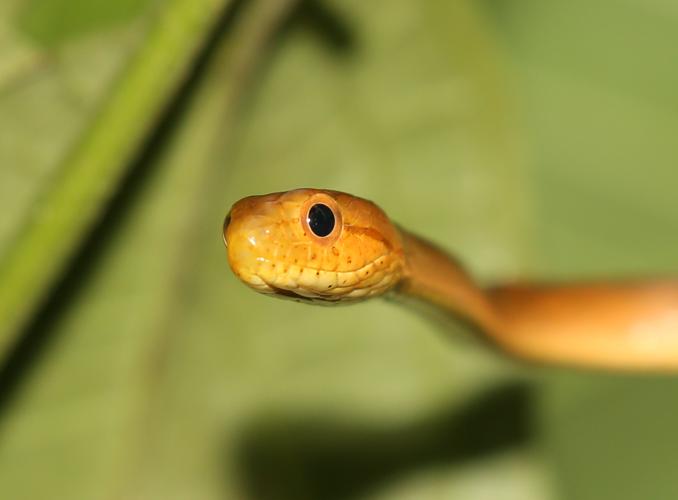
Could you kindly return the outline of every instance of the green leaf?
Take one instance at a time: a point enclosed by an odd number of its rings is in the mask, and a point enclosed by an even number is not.
[[[375,199],[397,222],[450,248],[486,281],[534,273],[552,276],[675,270],[675,87],[676,69],[668,63],[675,45],[675,11],[658,1],[547,6],[542,2],[486,3],[485,16],[469,1],[238,2],[223,20],[215,11],[195,9],[192,17],[172,17],[169,1],[156,11],[126,2],[84,12],[82,19],[54,26],[47,2],[36,2],[1,18],[0,99],[1,202],[0,245],[20,266],[0,262],[13,281],[1,280],[1,329],[22,337],[0,376],[0,485],[10,498],[274,498],[483,498],[667,498],[675,491],[673,437],[675,381],[530,371],[530,378],[459,335],[442,335],[433,324],[381,300],[349,308],[312,308],[266,298],[247,291],[229,272],[219,231],[230,204],[245,195],[304,186],[332,187]],[[204,64],[179,98],[174,91],[213,25],[221,19],[225,24]],[[67,209],[66,231],[46,230],[30,216],[52,196]],[[182,39],[147,36],[143,26],[171,18],[171,26],[192,26]],[[51,293],[47,310],[35,306],[76,248],[85,249],[68,268],[71,278]],[[157,139],[136,165],[131,159],[152,131]],[[65,186],[97,186],[82,203]],[[140,64],[149,46],[156,47],[160,66]],[[156,117],[174,98],[174,112],[160,125]],[[19,316],[32,317],[32,329],[16,329]],[[139,168],[121,188],[121,175]]]
[[[528,137],[534,160],[534,204],[537,216],[535,251],[539,258],[534,267],[543,275],[571,279],[578,277],[666,276],[678,273],[678,199],[674,190],[678,182],[676,131],[678,127],[678,66],[672,63],[678,39],[678,10],[673,2],[631,2],[597,2],[575,1],[553,5],[538,1],[495,3],[495,18],[502,34],[502,42],[515,63]],[[675,473],[678,457],[675,453],[678,381],[675,376],[635,377],[558,372],[543,378],[544,399],[539,415],[546,461],[553,465],[561,498],[590,499],[674,498],[678,491]]]
[[[47,47],[52,48],[69,40],[88,34],[109,29],[113,26],[128,22],[143,12],[150,0],[120,0],[113,2],[101,0],[30,0],[23,3],[22,7],[17,16],[17,26],[32,39]]]
[[[424,444],[426,456],[438,456],[441,444],[425,441],[426,422],[445,408],[461,415],[466,400],[513,374],[477,347],[456,343],[434,334],[429,323],[379,301],[349,309],[321,310],[272,301],[248,292],[229,274],[219,233],[222,219],[232,201],[247,194],[307,185],[331,186],[375,199],[399,221],[448,245],[455,245],[485,277],[513,273],[523,265],[526,221],[519,140],[504,87],[498,55],[480,19],[467,3],[355,2],[332,4],[303,3],[277,38],[265,43],[288,3],[252,2],[234,15],[202,84],[189,97],[186,111],[176,116],[177,131],[167,134],[149,160],[148,173],[136,178],[97,232],[95,245],[71,269],[75,275],[51,313],[31,330],[32,338],[49,338],[42,348],[27,352],[31,363],[15,367],[16,385],[4,406],[0,430],[0,483],[16,498],[232,498],[251,493],[248,478],[265,477],[271,471],[248,459],[260,423],[312,419],[322,434],[330,434],[333,420],[375,423]],[[517,492],[532,491],[542,476],[520,438],[524,423],[522,391],[501,406],[516,418],[489,444],[488,456],[515,443],[515,459],[495,463],[488,471],[505,470],[506,486]],[[86,156],[122,169],[136,140],[119,155],[114,147],[85,149]],[[301,465],[290,472],[299,480],[278,484],[279,496],[299,497],[312,479]],[[144,126],[113,120],[126,137],[140,137]],[[119,177],[96,178],[102,192],[113,193]],[[378,486],[377,477],[366,477],[354,486],[361,493]],[[31,267],[44,233],[27,241]],[[103,132],[104,112],[84,143]],[[482,468],[475,479],[460,482],[460,489],[484,482]],[[124,97],[139,102],[133,86],[106,107]],[[511,477],[517,459],[530,472]],[[468,423],[457,433],[486,432]],[[74,215],[83,207],[66,204],[67,196],[60,199]],[[86,166],[79,152],[77,182]],[[85,231],[71,232],[69,248]],[[246,85],[249,75],[258,77],[256,86]],[[420,487],[425,491],[434,484],[425,479]],[[253,74],[259,60],[267,62]]]

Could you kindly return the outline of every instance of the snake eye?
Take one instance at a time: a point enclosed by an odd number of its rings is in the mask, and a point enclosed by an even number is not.
[[[309,210],[307,218],[307,222],[309,227],[314,234],[319,237],[324,237],[330,234],[333,230],[335,226],[335,217],[331,208],[324,204],[319,203],[312,205]]]

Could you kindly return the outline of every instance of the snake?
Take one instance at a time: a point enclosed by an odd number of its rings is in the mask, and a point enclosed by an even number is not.
[[[617,371],[669,372],[678,370],[678,281],[670,279],[549,283],[512,282],[481,287],[457,259],[436,245],[398,226],[374,202],[344,192],[322,189],[303,188],[282,192],[244,197],[232,206],[223,223],[223,236],[229,264],[235,276],[255,291],[272,296],[320,305],[351,304],[382,296],[400,299],[402,303],[423,305],[426,310],[432,308],[468,325],[492,346],[512,357],[534,363]]]

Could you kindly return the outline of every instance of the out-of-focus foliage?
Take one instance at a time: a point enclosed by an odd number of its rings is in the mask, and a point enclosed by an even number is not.
[[[571,278],[678,274],[678,197],[674,194],[678,179],[678,141],[674,140],[678,124],[678,66],[672,64],[672,49],[678,42],[678,7],[670,2],[655,1],[593,2],[578,1],[553,5],[531,0],[527,2],[486,2],[487,10],[499,27],[499,39],[514,65],[516,84],[531,146],[531,181],[536,244],[539,256],[535,271],[541,276]],[[544,378],[541,424],[544,448],[562,498],[601,499],[672,498],[678,494],[675,422],[678,418],[678,378],[674,376],[640,377],[588,375],[563,372]]]
[[[105,158],[128,176],[111,178],[110,193],[77,206],[83,218],[65,221],[64,234],[74,235],[53,260],[44,250],[29,254],[26,263],[64,272],[63,280],[42,280],[21,289],[29,302],[46,295],[46,302],[30,306],[31,321],[16,331],[0,372],[0,481],[3,497],[20,499],[211,498],[294,499],[395,498],[601,499],[669,498],[676,495],[678,382],[670,377],[607,376],[513,366],[465,339],[459,327],[446,336],[439,326],[382,301],[336,309],[306,307],[251,294],[229,274],[220,238],[221,221],[231,203],[245,195],[304,186],[331,187],[374,199],[398,222],[451,248],[485,281],[518,276],[571,277],[678,271],[678,202],[675,198],[678,114],[678,68],[671,63],[678,38],[678,12],[665,2],[571,2],[554,6],[535,1],[242,1],[228,5],[210,1],[217,33],[171,24],[188,43],[203,47],[183,88],[164,87],[168,97],[147,102],[148,126],[131,127],[103,113],[140,55],[161,38],[149,36],[182,1],[133,2],[9,1],[0,5],[0,267],[22,243],[26,222],[58,186],[74,152],[88,150],[98,130],[120,130],[120,144],[135,145],[136,158]]]

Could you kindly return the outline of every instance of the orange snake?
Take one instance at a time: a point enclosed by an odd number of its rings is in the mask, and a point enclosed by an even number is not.
[[[678,370],[678,282],[665,281],[550,285],[508,285],[483,289],[477,286],[457,262],[442,250],[393,224],[382,210],[372,202],[341,192],[316,189],[300,189],[291,191],[244,198],[235,204],[224,221],[223,234],[231,268],[239,279],[258,292],[300,301],[327,304],[348,303],[386,294],[394,294],[435,306],[473,325],[494,344],[513,355],[535,361],[606,369],[663,371]]]

